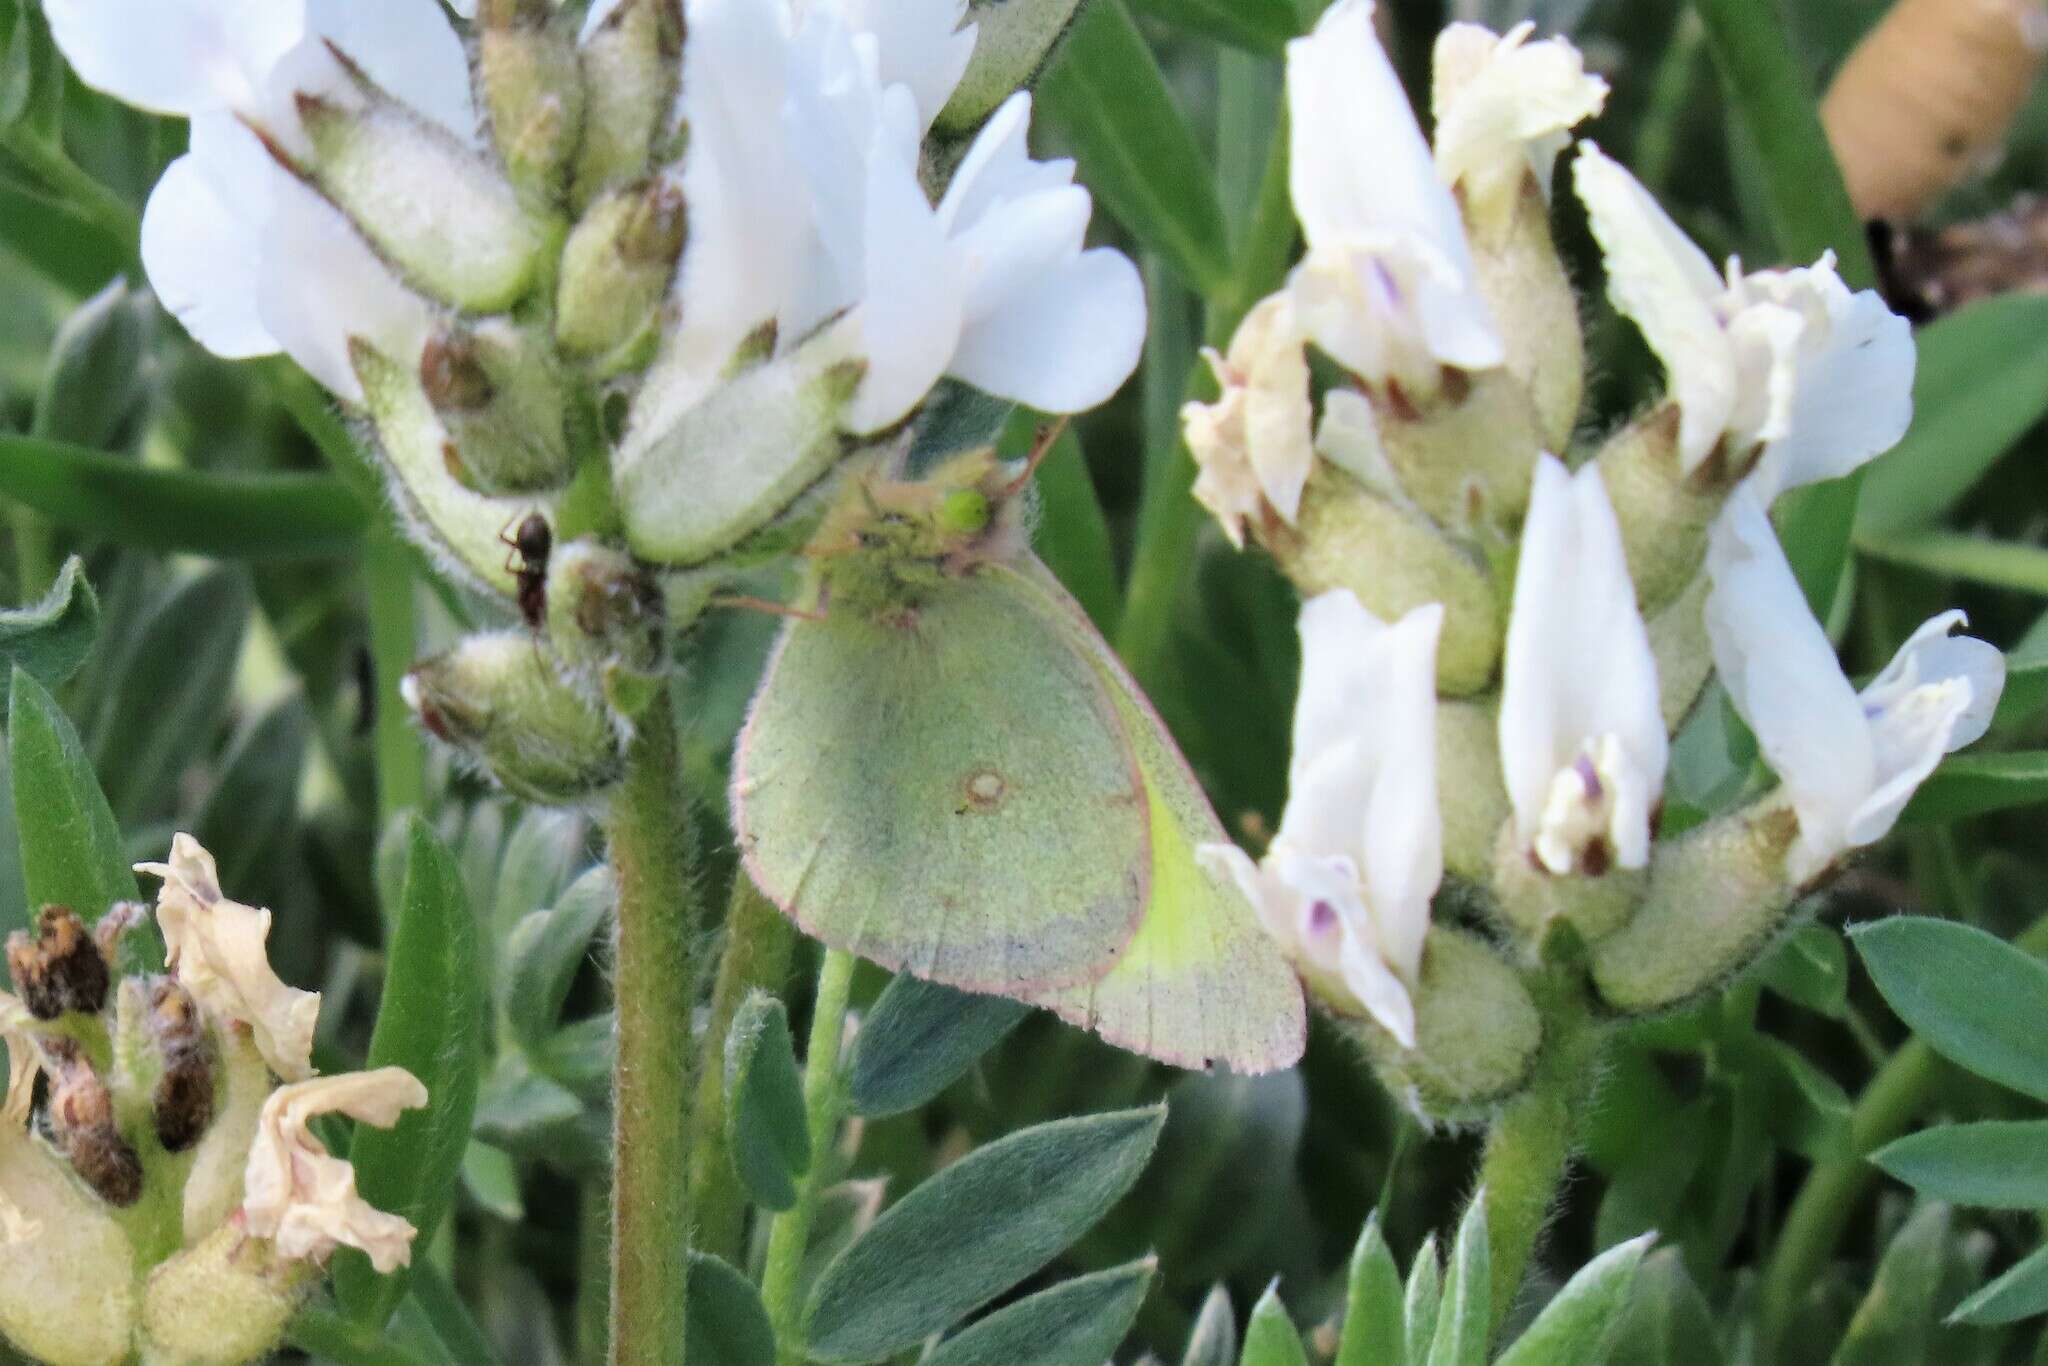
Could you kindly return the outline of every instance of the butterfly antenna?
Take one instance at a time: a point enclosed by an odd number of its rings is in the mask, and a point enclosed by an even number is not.
[[[1026,468],[1000,491],[999,501],[1013,497],[1029,484],[1039,467],[1066,431],[1070,418],[1061,416],[1041,430],[1028,457]]]
[[[826,615],[822,610],[804,609],[750,595],[719,595],[711,598],[709,605],[713,607],[755,611],[774,616],[816,622],[826,621]]]

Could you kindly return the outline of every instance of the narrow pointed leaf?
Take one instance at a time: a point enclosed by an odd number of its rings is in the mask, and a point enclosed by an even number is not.
[[[923,1360],[922,1366],[1100,1366],[1109,1360],[1131,1327],[1154,1276],[1155,1264],[1150,1258],[1124,1266],[1069,1280],[995,1312],[947,1340]]]
[[[972,994],[901,973],[890,983],[867,1016],[857,1037],[849,1082],[850,1108],[857,1115],[881,1117],[914,1109],[938,1095],[1013,1030],[1030,1011],[1029,1005],[999,997]]]
[[[1976,1207],[2019,1210],[2048,1208],[2048,1121],[1986,1121],[1937,1127],[1899,1139],[1871,1155],[1871,1160],[1890,1175],[1934,1199]]]
[[[2048,752],[2034,750],[2001,753],[1957,755],[1945,761],[1915,794],[1900,818],[1906,824],[1940,823],[2048,801]]]
[[[1276,1282],[1268,1288],[1255,1307],[1248,1323],[1240,1366],[1309,1366],[1300,1335],[1278,1295]]]
[[[1346,1299],[1335,1366],[1403,1366],[1406,1356],[1403,1288],[1393,1256],[1384,1239],[1376,1212],[1368,1218],[1351,1258]]]
[[[1404,1293],[1405,1347],[1404,1360],[1416,1366],[1426,1362],[1436,1333],[1442,1298],[1442,1269],[1436,1236],[1433,1232],[1425,1241],[1411,1266]]]
[[[1994,936],[1964,924],[1921,917],[1894,917],[1852,930],[1852,938],[1876,984],[1896,1013],[1938,1052],[1970,1071],[2039,1099],[2048,1099],[2048,967]]]
[[[827,1362],[865,1362],[890,1356],[949,1326],[1042,1267],[1103,1215],[1133,1185],[1156,1143],[1164,1118],[1163,1108],[1153,1107],[1057,1121],[1012,1134],[954,1163],[903,1198],[827,1268],[811,1295],[805,1321],[809,1355]]]
[[[506,941],[503,1008],[519,1040],[529,1047],[540,1047],[554,1031],[577,973],[590,951],[591,944],[610,914],[615,901],[614,885],[608,870],[599,866],[575,880],[550,909],[534,912],[519,921]]]
[[[1472,1197],[1453,1245],[1434,1337],[1427,1360],[1428,1366],[1483,1366],[1491,1327],[1491,1286],[1490,1245],[1483,1190]]]
[[[2048,1246],[2031,1254],[2002,1275],[1963,1301],[1950,1315],[1948,1322],[1992,1326],[2015,1322],[2048,1312]]]
[[[1494,1366],[1598,1366],[1607,1359],[1643,1257],[1657,1235],[1647,1234],[1612,1247],[1580,1269],[1552,1299],[1521,1337],[1498,1358]]]
[[[726,1131],[733,1166],[758,1203],[771,1210],[785,1210],[796,1202],[796,1180],[809,1171],[812,1155],[802,1084],[783,1003],[764,992],[756,991],[741,1003],[725,1043]]]
[[[408,1218],[419,1231],[417,1246],[426,1247],[449,1207],[469,1140],[481,1069],[485,1004],[475,922],[455,859],[431,829],[414,817],[399,920],[391,942],[383,995],[365,1066],[404,1066],[428,1089],[429,1106],[406,1113],[391,1130],[359,1126],[349,1152],[361,1196],[373,1206]],[[335,1257],[334,1280],[341,1304],[359,1323],[380,1324],[387,1319],[405,1290],[405,1272],[379,1277],[361,1254],[346,1249]]]
[[[1930,1339],[1935,1323],[1951,1229],[1951,1212],[1945,1204],[1924,1202],[1897,1232],[1883,1256],[1870,1289],[1856,1311],[1833,1359],[1833,1366],[1881,1366],[1930,1360]]]
[[[1227,1288],[1218,1283],[1205,1298],[1179,1366],[1238,1366],[1238,1336],[1234,1310]]]

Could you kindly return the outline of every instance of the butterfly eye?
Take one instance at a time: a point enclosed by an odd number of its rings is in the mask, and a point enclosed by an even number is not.
[[[992,517],[991,503],[986,495],[976,489],[958,489],[947,495],[940,506],[937,520],[941,529],[948,532],[967,534],[979,532],[987,527]]]

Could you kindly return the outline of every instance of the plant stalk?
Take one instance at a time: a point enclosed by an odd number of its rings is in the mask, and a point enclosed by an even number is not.
[[[762,1284],[763,1296],[778,1345],[778,1366],[800,1366],[805,1360],[801,1339],[800,1272],[834,1135],[844,1103],[839,1064],[845,1018],[856,960],[849,952],[828,949],[820,967],[805,1059],[804,1093],[812,1152],[812,1166],[799,1183],[793,1207],[775,1216],[771,1227]]]
[[[608,811],[610,855],[618,886],[618,925],[614,961],[617,1037],[614,1100],[610,1362],[615,1366],[680,1366],[684,1359],[684,1328],[688,1282],[689,1184],[681,1178],[690,1157],[691,1031],[694,980],[691,948],[699,893],[688,813],[677,779],[681,764],[669,697],[665,690],[647,709],[625,757],[625,774]]]
[[[726,1097],[723,1078],[724,1047],[735,1013],[751,991],[758,989],[780,994],[790,971],[796,932],[786,917],[758,890],[742,869],[736,871],[727,914],[726,936],[712,993],[708,1025],[702,1038],[697,1086],[695,1143],[690,1166],[691,1199],[696,1229],[696,1247],[736,1263],[744,1234],[744,1193],[731,1163],[726,1128]]]

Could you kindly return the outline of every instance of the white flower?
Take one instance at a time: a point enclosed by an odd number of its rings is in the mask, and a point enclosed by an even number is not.
[[[1915,355],[1909,326],[1872,291],[1850,292],[1837,274],[1831,253],[1809,268],[1745,273],[1734,259],[1721,275],[1640,184],[1590,142],[1582,145],[1575,167],[1576,186],[1604,254],[1610,295],[1617,309],[1636,323],[1666,369],[1668,391],[1680,408],[1680,466],[1690,473],[1725,439],[1734,457],[1763,446],[1755,478],[1766,501],[1789,488],[1844,475],[1898,442],[1910,421]]]
[[[1551,873],[1600,872],[1610,863],[1627,869],[1646,865],[1651,839],[1650,812],[1660,798],[1668,754],[1655,661],[1629,576],[1618,524],[1597,465],[1589,462],[1574,475],[1547,454],[1538,463],[1523,539],[1505,645],[1499,727],[1500,754],[1518,840]]]
[[[1562,37],[1530,43],[1534,22],[1523,22],[1501,37],[1474,23],[1452,23],[1440,33],[1434,49],[1432,93],[1436,165],[1445,184],[1463,187],[1469,212],[1480,206],[1489,214],[1511,205],[1525,175],[1532,175],[1547,198],[1556,155],[1568,144],[1568,129],[1601,111],[1608,93],[1607,82],[1585,72],[1581,53]]]
[[[375,1209],[356,1194],[354,1170],[348,1161],[334,1157],[308,1127],[315,1116],[337,1112],[384,1129],[396,1123],[401,1112],[428,1104],[426,1088],[404,1068],[387,1068],[313,1079],[280,1087],[264,1102],[244,1176],[243,1218],[249,1233],[272,1240],[283,1257],[324,1261],[338,1244],[362,1249],[379,1273],[386,1274],[409,1262],[415,1227],[404,1218]]]
[[[1948,634],[1965,620],[1957,610],[1934,617],[1913,634],[1882,673],[1859,696],[1845,676],[1819,622],[1813,616],[1754,490],[1740,489],[1712,529],[1707,563],[1713,580],[1704,615],[1717,670],[1798,814],[1799,836],[1787,864],[1793,882],[1805,884],[1851,849],[1871,844],[1888,833],[1910,796],[1945,756],[1984,734],[2003,687],[2005,667],[2001,653],[1982,641]]]
[[[1301,687],[1295,715],[1288,801],[1278,834],[1257,866],[1235,845],[1202,845],[1196,856],[1211,871],[1228,870],[1258,910],[1267,929],[1318,988],[1378,1021],[1406,1048],[1415,1045],[1415,1014],[1410,992],[1419,975],[1431,900],[1442,878],[1441,827],[1437,793],[1435,654],[1444,609],[1436,603],[1413,610],[1391,627],[1370,614],[1349,590],[1324,592],[1304,605],[1300,621],[1303,652]]]
[[[278,1076],[289,1081],[312,1076],[310,1057],[320,996],[285,985],[270,967],[265,947],[271,924],[271,912],[234,902],[222,894],[213,857],[188,834],[175,836],[168,864],[141,863],[135,869],[163,878],[156,915],[167,946],[167,963],[180,983],[219,1021],[247,1024],[259,1051]]]
[[[1290,189],[1309,249],[1289,282],[1303,328],[1327,354],[1369,382],[1395,381],[1421,394],[1435,392],[1444,365],[1475,371],[1503,363],[1505,348],[1475,282],[1473,264],[1458,206],[1439,173],[1395,72],[1373,29],[1371,0],[1337,0],[1309,36],[1287,44],[1287,86],[1291,124]]]
[[[1107,399],[1135,367],[1145,333],[1143,290],[1134,266],[1118,252],[1083,249],[1092,200],[1072,179],[1072,162],[1032,162],[1025,148],[1030,96],[1016,95],[992,117],[964,156],[936,208],[926,197],[918,177],[922,136],[960,76],[972,30],[951,31],[961,7],[928,0],[893,11],[872,1],[809,5],[793,16],[779,0],[707,0],[693,11],[685,61],[683,111],[692,132],[682,176],[692,227],[678,288],[680,329],[665,360],[664,407],[671,413],[714,385],[741,343],[771,321],[785,347],[832,323],[869,368],[844,421],[855,432],[879,431],[905,417],[944,374],[1045,411],[1076,412]]]
[[[1259,519],[1267,507],[1292,526],[1315,458],[1308,358],[1289,296],[1274,294],[1253,308],[1233,336],[1227,357],[1208,347],[1203,353],[1222,391],[1215,403],[1190,402],[1181,413],[1186,442],[1199,467],[1193,495],[1216,516],[1233,545],[1242,548],[1245,518]]]
[[[245,358],[286,350],[342,399],[360,400],[360,387],[346,360],[348,336],[355,335],[409,362],[424,334],[424,312],[335,208],[283,169],[263,147],[252,127],[294,155],[306,150],[293,99],[301,91],[344,102],[357,96],[326,44],[340,48],[380,87],[460,138],[474,141],[476,127],[465,50],[435,0],[53,0],[45,7],[57,42],[85,82],[132,104],[192,120],[191,149],[169,167],[151,195],[142,222],[142,259],[156,293],[202,345],[224,357]],[[352,249],[335,249],[342,237],[355,240]]]

